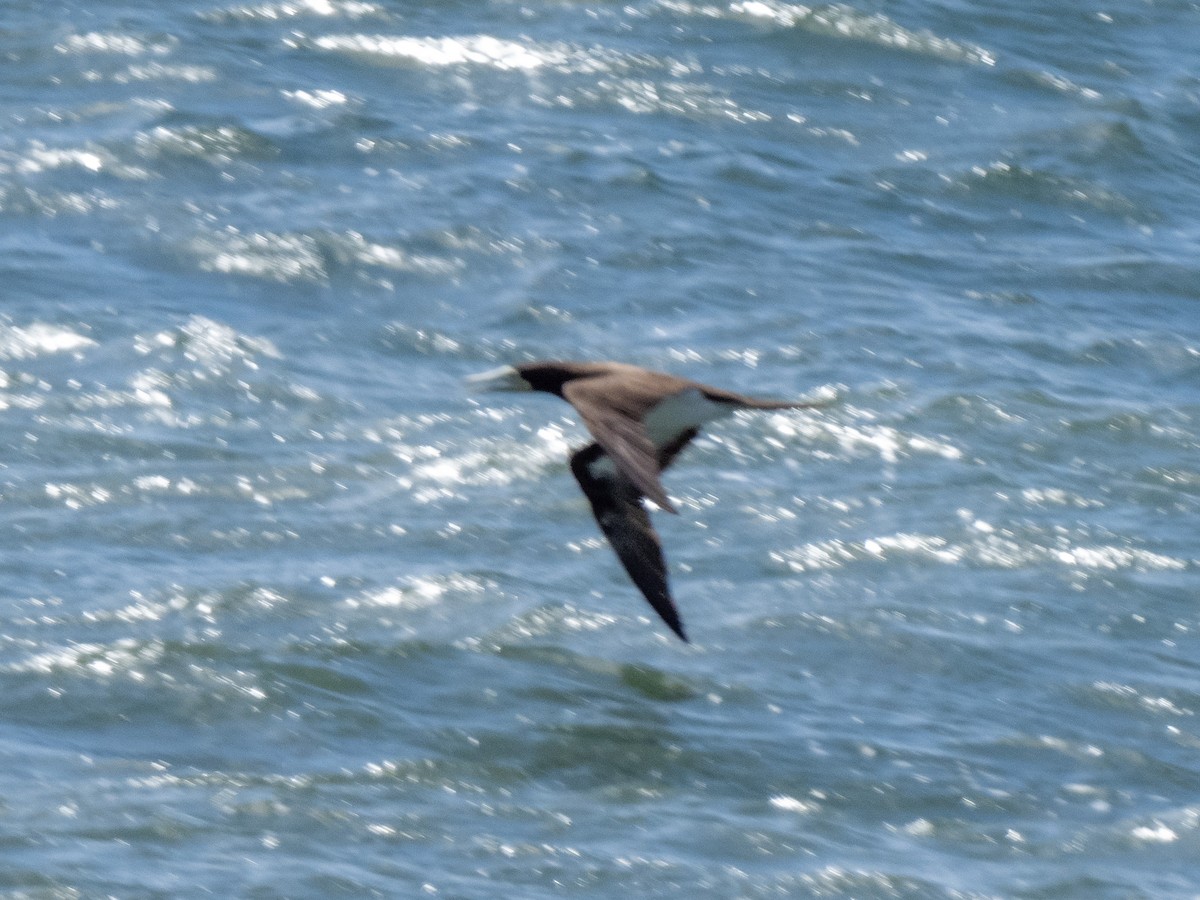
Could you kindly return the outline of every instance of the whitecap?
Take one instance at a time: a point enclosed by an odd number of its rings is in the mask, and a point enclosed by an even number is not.
[[[97,484],[61,482],[47,482],[44,486],[45,495],[51,500],[61,503],[69,509],[76,510],[86,507],[102,505],[110,501],[113,497],[112,491],[107,488]]]
[[[444,575],[412,577],[402,585],[394,585],[369,591],[345,600],[345,604],[351,608],[388,608],[421,609],[437,606],[450,596],[478,595],[496,587],[493,582],[479,577],[460,573],[451,573]]]
[[[368,16],[381,16],[386,12],[380,5],[359,0],[283,0],[283,2],[267,2],[234,6],[203,14],[202,18],[212,21],[237,20],[281,20],[307,16],[331,18],[336,17],[355,19]]]
[[[145,169],[120,163],[109,151],[97,146],[87,145],[80,147],[50,147],[39,141],[34,141],[21,153],[5,153],[0,155],[0,173],[12,172],[23,176],[40,175],[47,172],[74,169],[93,174],[104,172],[128,179],[146,180],[151,176]]]
[[[24,327],[0,323],[0,359],[23,359],[36,357],[45,354],[73,352],[77,353],[96,344],[94,340],[65,327],[36,322]]]
[[[411,253],[399,247],[375,242],[356,232],[348,232],[333,239],[331,249],[340,261],[433,276],[449,275],[464,268],[463,260],[456,258],[445,258],[422,254]]]
[[[315,109],[324,109],[335,106],[343,105],[349,103],[349,97],[341,91],[334,89],[324,89],[302,90],[286,90],[281,93],[287,99]]]
[[[810,814],[819,810],[820,806],[817,802],[803,800],[789,795],[774,795],[769,800],[770,805],[779,810],[801,814]]]
[[[653,113],[702,118],[725,118],[744,123],[770,121],[773,117],[765,111],[744,107],[711,86],[694,82],[674,80],[663,81],[636,77],[621,77],[599,79],[594,86],[581,89],[568,105],[575,105],[585,101],[593,103],[605,102],[614,103],[629,112],[637,114]]]
[[[881,13],[866,13],[844,4],[833,4],[816,7],[770,0],[746,0],[729,4],[727,15],[732,18],[784,28],[799,27],[837,37],[877,44],[898,50],[955,61],[992,66],[997,62],[994,54],[982,47],[939,36],[928,30],[914,30],[906,28]]]
[[[199,267],[206,271],[246,276],[280,282],[302,281],[323,282],[328,274],[320,245],[313,236],[291,233],[267,232],[244,233],[230,229],[224,231],[199,234],[191,240],[188,249],[197,258]]]
[[[1152,843],[1169,843],[1178,840],[1179,836],[1175,830],[1163,823],[1157,821],[1150,825],[1134,827],[1131,831],[1131,836],[1137,840]]]
[[[152,341],[160,346],[182,346],[188,359],[213,365],[226,364],[235,360],[252,362],[254,357],[260,355],[275,359],[281,359],[280,352],[271,341],[242,334],[230,326],[199,315],[191,315],[177,331],[164,331],[155,335]]]
[[[791,414],[777,414],[768,418],[768,425],[783,438],[801,437],[816,444],[834,442],[845,457],[857,457],[868,451],[877,454],[885,463],[894,464],[903,456],[914,454],[932,454],[951,461],[963,458],[962,450],[947,441],[918,434],[908,433],[894,427],[869,423],[869,413],[848,408],[845,413],[861,421],[848,423],[810,416],[798,416]]]
[[[898,533],[855,540],[834,539],[808,543],[787,550],[772,552],[772,558],[797,572],[836,568],[859,562],[907,559],[950,565],[965,564],[1004,569],[1016,569],[1055,564],[1076,572],[1131,570],[1136,571],[1179,571],[1189,569],[1190,561],[1136,547],[1107,544],[1087,545],[1083,534],[1076,545],[1063,536],[1048,544],[1040,542],[1036,534],[1018,535],[1014,530],[976,521],[970,525],[970,536],[958,540],[935,534]]]
[[[532,480],[547,466],[566,462],[571,446],[563,426],[552,423],[538,429],[531,439],[481,439],[473,441],[469,449],[449,453],[442,447],[430,444],[397,443],[391,448],[396,457],[410,465],[409,473],[399,478],[400,485],[413,492],[417,500],[453,494],[457,488],[474,485],[506,485],[518,480]],[[433,488],[431,494],[421,488]]]
[[[325,35],[311,40],[311,46],[320,50],[356,55],[366,55],[379,60],[435,67],[464,64],[486,66],[501,70],[530,70],[553,64],[561,64],[565,58],[562,51],[484,35],[445,37],[386,36],[356,34],[352,35]]]
[[[149,54],[167,54],[177,42],[174,38],[152,41],[122,33],[90,32],[70,35],[55,45],[55,50],[63,54],[94,53],[103,53],[128,56],[139,56]]]
[[[1107,681],[1096,681],[1091,685],[1095,691],[1123,705],[1133,702],[1139,708],[1148,712],[1179,717],[1192,717],[1195,713],[1191,708],[1179,705],[1170,698],[1154,693],[1144,693],[1132,685]]]
[[[108,644],[82,642],[34,653],[24,659],[4,665],[3,670],[16,673],[52,674],[58,672],[71,672],[99,678],[110,678],[120,673],[141,679],[141,669],[150,666],[162,656],[162,644],[155,642],[142,642],[132,638],[123,638]]]
[[[156,61],[127,66],[124,71],[114,74],[111,79],[116,83],[125,84],[147,82],[156,82],[177,81],[194,84],[216,81],[219,76],[218,70],[210,66],[182,64],[170,64]]]

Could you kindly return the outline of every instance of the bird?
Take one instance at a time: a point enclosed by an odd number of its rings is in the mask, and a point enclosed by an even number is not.
[[[631,580],[666,625],[686,644],[688,637],[671,593],[660,539],[652,524],[643,498],[670,513],[678,512],[662,486],[660,475],[699,433],[702,426],[740,410],[783,410],[816,407],[818,403],[767,400],[747,396],[622,362],[544,360],[504,366],[468,377],[468,386],[481,391],[538,391],[552,394],[573,405],[594,441],[572,452],[569,467],[592,508],[593,515]]]

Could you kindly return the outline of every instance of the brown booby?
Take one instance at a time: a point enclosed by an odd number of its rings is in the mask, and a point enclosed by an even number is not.
[[[679,615],[671,598],[661,544],[641,499],[646,497],[671,514],[677,511],[662,487],[660,475],[706,423],[743,409],[776,410],[812,407],[820,404],[772,401],[748,397],[667,374],[616,362],[541,361],[503,367],[468,378],[475,389],[498,391],[544,391],[564,399],[576,409],[595,441],[571,454],[571,470],[590,503],[596,519],[630,577],[665,623],[686,643],[687,638]]]

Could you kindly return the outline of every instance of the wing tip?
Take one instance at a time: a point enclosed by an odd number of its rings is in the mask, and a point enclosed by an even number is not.
[[[662,620],[672,631],[675,635],[685,643],[690,643],[682,621],[678,613],[673,604],[668,597],[665,605],[651,603]]]

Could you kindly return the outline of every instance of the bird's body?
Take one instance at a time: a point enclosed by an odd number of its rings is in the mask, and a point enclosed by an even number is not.
[[[567,400],[578,412],[595,441],[571,456],[571,470],[591,505],[594,516],[636,586],[668,626],[684,641],[688,640],[671,596],[661,546],[641,499],[647,498],[669,512],[676,512],[658,477],[705,424],[743,409],[779,410],[806,407],[814,404],[762,400],[718,389],[663,373],[615,362],[545,361],[505,367],[473,377],[470,381],[487,390],[546,391]]]

